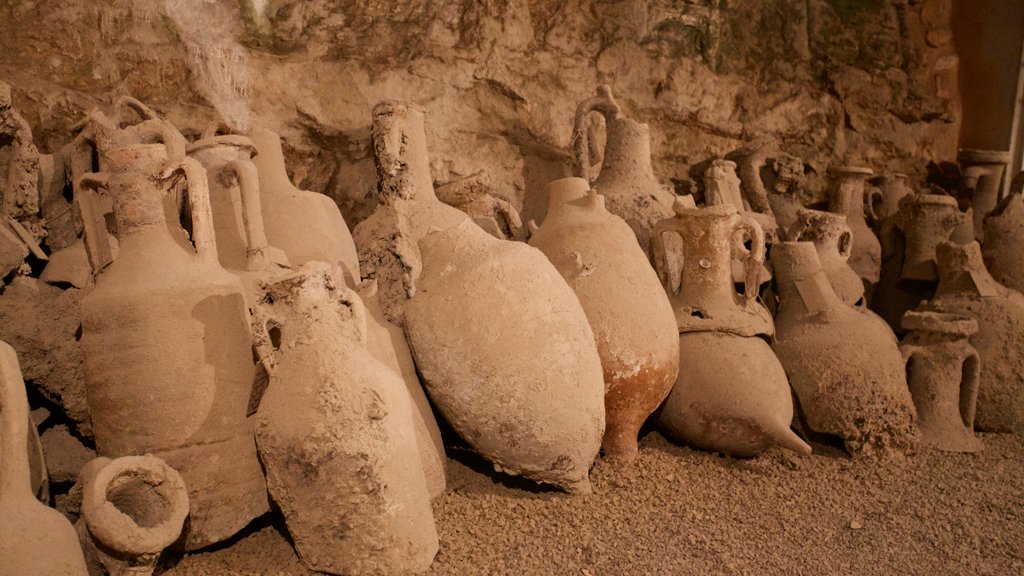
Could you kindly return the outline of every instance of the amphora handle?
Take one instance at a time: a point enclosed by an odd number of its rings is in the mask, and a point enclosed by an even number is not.
[[[754,300],[758,295],[760,284],[760,275],[765,259],[766,248],[764,231],[758,222],[748,215],[737,214],[737,220],[733,231],[734,237],[739,240],[735,248],[744,260],[745,275],[744,282],[744,296],[747,301]],[[749,250],[745,247],[743,237],[748,237],[752,243]],[[739,232],[745,232],[744,236],[735,235]]]
[[[214,263],[218,261],[206,169],[195,159],[188,157],[183,157],[178,162],[167,169],[162,176],[166,179],[171,179],[184,175],[188,188],[189,211],[192,227],[192,241],[199,259],[205,263]]]
[[[600,112],[608,120],[618,118],[621,111],[612,94],[610,86],[602,85],[598,87],[596,95],[580,103],[576,109],[572,141],[573,165],[573,175],[584,179],[591,184],[595,178],[591,178],[592,165],[590,161],[590,145],[588,133],[589,124],[588,117],[591,112]]]
[[[963,377],[960,390],[960,413],[964,424],[969,430],[973,430],[976,413],[977,399],[980,383],[980,356],[976,350],[972,350],[965,357],[963,361]]]

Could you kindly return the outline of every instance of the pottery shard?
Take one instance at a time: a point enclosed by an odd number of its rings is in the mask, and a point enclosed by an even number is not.
[[[406,328],[413,354],[430,396],[451,426],[500,470],[574,492],[590,492],[589,469],[599,449],[605,425],[603,374],[593,335],[584,312],[571,289],[539,250],[516,242],[497,240],[468,220],[457,227],[427,236],[420,243],[425,269],[406,311]]]
[[[83,354],[77,338],[81,321],[80,305],[82,294],[78,289],[62,290],[30,277],[19,277],[14,280],[0,297],[0,338],[8,342],[17,351],[25,379],[31,381],[50,400],[62,406],[66,415],[77,423],[77,431],[91,437],[90,417],[85,394],[83,376]]]

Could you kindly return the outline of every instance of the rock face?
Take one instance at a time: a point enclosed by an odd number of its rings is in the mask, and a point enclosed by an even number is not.
[[[222,116],[234,129],[267,128],[282,134],[294,181],[301,188],[326,192],[339,202],[350,227],[365,218],[375,203],[375,176],[368,136],[372,104],[384,98],[411,100],[426,109],[433,180],[443,183],[484,170],[492,175],[493,193],[520,209],[524,222],[544,211],[543,184],[567,174],[574,107],[600,84],[611,84],[625,113],[651,126],[653,165],[657,177],[683,191],[696,182],[689,174],[694,165],[760,135],[776,138],[784,151],[805,159],[819,178],[829,164],[852,163],[870,166],[877,172],[903,171],[918,180],[928,160],[953,158],[959,127],[958,63],[949,32],[952,3],[944,0],[900,1],[782,0],[768,3],[751,0],[685,2],[647,0],[552,3],[543,0],[364,3],[354,0],[208,2],[121,0],[102,2],[45,0],[8,6],[0,23],[0,77],[14,85],[13,100],[33,129],[40,153],[55,152],[67,138],[67,127],[111,91],[126,91],[152,105],[192,136],[208,122]]]

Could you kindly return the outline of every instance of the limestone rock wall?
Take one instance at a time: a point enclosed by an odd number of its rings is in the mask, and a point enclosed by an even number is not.
[[[375,178],[369,140],[370,111],[384,97],[411,100],[427,109],[433,176],[439,184],[486,169],[497,194],[522,208],[524,219],[541,213],[543,184],[567,173],[574,107],[601,83],[611,84],[626,114],[651,124],[655,171],[680,193],[699,186],[695,167],[758,136],[774,136],[786,152],[806,159],[810,187],[819,187],[829,164],[860,163],[880,172],[898,170],[922,177],[927,161],[954,158],[959,125],[957,62],[950,35],[951,0],[310,0],[13,0],[0,4],[0,78],[14,85],[14,102],[32,125],[41,152],[54,152],[66,139],[69,125],[114,93],[131,93],[162,112],[187,134],[195,134],[209,121],[222,118],[241,131],[260,125],[283,133],[293,178],[302,187],[327,193],[339,202],[350,226],[365,217],[374,204]]]

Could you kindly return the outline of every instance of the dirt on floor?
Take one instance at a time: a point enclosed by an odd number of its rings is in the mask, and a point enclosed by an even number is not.
[[[745,575],[778,574],[801,575],[1024,575],[1024,438],[1012,435],[981,434],[986,450],[977,454],[950,454],[926,450],[914,456],[880,461],[852,460],[836,448],[814,444],[815,454],[807,459],[777,450],[749,460],[736,460],[673,445],[655,432],[642,439],[640,456],[634,466],[620,469],[611,462],[598,461],[592,473],[593,495],[575,496],[539,489],[517,479],[495,476],[477,456],[459,449],[449,450],[449,490],[433,504],[442,546],[428,575],[514,574],[591,576],[604,575]],[[227,544],[183,557],[165,557],[157,573],[169,576],[308,575],[293,552],[280,518],[268,514]]]

